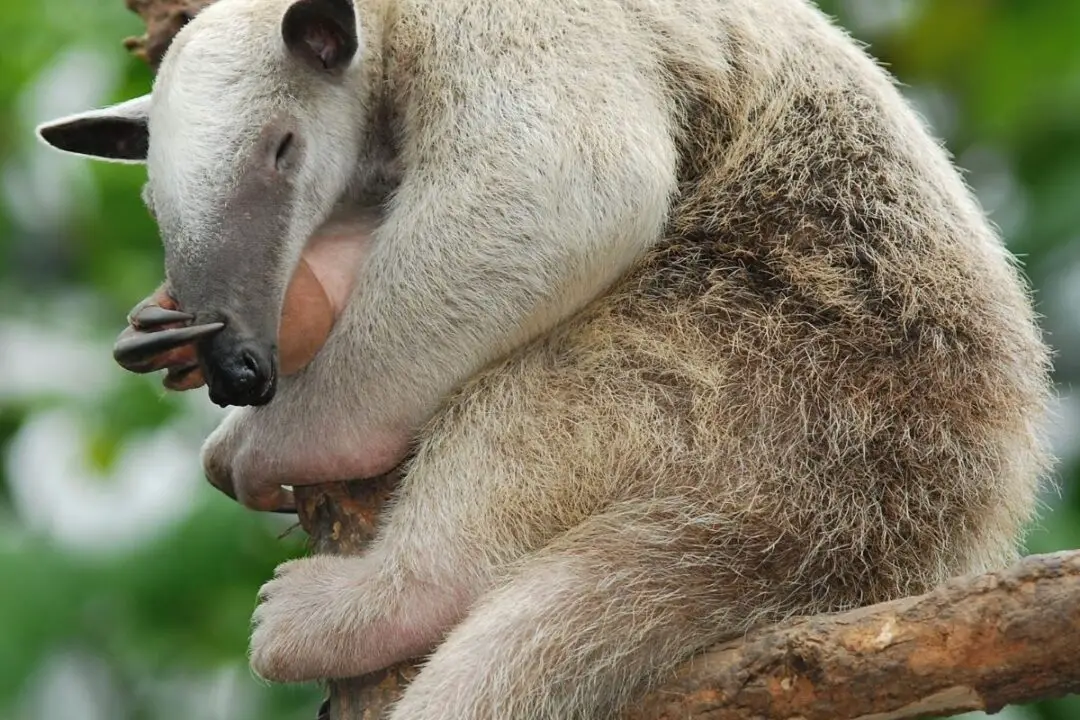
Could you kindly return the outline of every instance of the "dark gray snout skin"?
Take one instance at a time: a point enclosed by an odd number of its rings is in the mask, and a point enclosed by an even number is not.
[[[275,167],[275,149],[281,133],[271,124],[260,136],[210,227],[211,240],[183,245],[205,249],[193,256],[191,252],[171,251],[166,242],[166,268],[169,282],[181,309],[196,316],[196,323],[222,322],[226,326],[215,335],[200,340],[198,347],[201,367],[213,402],[221,406],[263,406],[274,398],[278,376],[277,332],[285,289],[285,279],[291,276],[285,251],[293,201],[293,189],[288,177]]]

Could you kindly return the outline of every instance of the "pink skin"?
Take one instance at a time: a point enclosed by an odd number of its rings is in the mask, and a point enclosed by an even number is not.
[[[208,472],[211,482],[253,509],[268,510],[294,507],[292,493],[282,486],[298,483],[313,484],[376,476],[390,471],[404,458],[409,446],[408,428],[378,428],[359,438],[346,423],[324,428],[315,439],[292,433],[282,436],[282,429],[293,425],[283,413],[293,412],[289,396],[283,395],[279,402],[245,415],[243,423],[222,437],[222,441],[211,449]],[[282,348],[289,339],[289,327],[299,334],[309,332],[310,325],[317,323],[318,304],[324,303],[322,312],[332,313],[332,323],[324,327],[327,335],[346,307],[356,282],[357,271],[369,251],[375,219],[365,216],[338,217],[323,225],[309,241],[301,256],[326,297],[290,290],[285,311],[296,313],[300,319],[290,324],[283,323]],[[322,336],[311,350],[308,362],[313,359],[326,336]],[[309,303],[316,308],[297,308],[289,302]],[[309,407],[310,412],[320,413],[315,405]],[[277,452],[267,452],[268,445],[277,448]]]
[[[340,316],[354,287],[357,269],[369,250],[372,226],[354,221],[349,223],[330,222],[324,225],[308,242],[302,254],[329,299],[335,323]]]
[[[289,451],[290,440],[287,436],[270,443],[282,452],[266,453],[267,443],[255,440],[266,437],[252,423],[282,423],[278,412],[289,412],[289,408],[269,406],[257,415],[252,415],[213,450],[207,473],[212,484],[249,507],[265,511],[293,507],[291,493],[280,485],[291,485],[300,478],[307,484],[381,475],[396,466],[408,451],[408,428],[385,428],[361,438],[349,435],[349,428],[336,427],[319,436],[320,447],[353,449],[353,453]],[[313,235],[301,255],[302,261],[287,295],[279,338],[283,375],[295,374],[315,357],[346,306],[356,282],[357,271],[369,250],[375,219],[365,216],[350,216],[330,220]],[[203,386],[194,344],[168,350],[147,363],[150,370],[168,369],[164,386],[177,392]],[[169,297],[166,285],[144,302],[180,310]],[[124,335],[160,331],[166,326],[144,330],[129,326]]]
[[[371,229],[356,222],[326,224],[309,242],[302,254],[286,296],[278,338],[281,358],[281,375],[294,375],[314,358],[342,313],[355,284],[355,272],[367,252]],[[202,387],[206,383],[199,370],[196,346],[192,343],[169,347],[151,358],[118,356],[117,361],[126,369],[138,373],[168,370],[164,386],[177,392]],[[159,307],[169,310],[181,310],[165,283],[137,305],[130,314],[130,324],[120,336],[125,340],[183,326],[184,322],[172,322],[144,327],[139,320],[140,310],[149,307]]]

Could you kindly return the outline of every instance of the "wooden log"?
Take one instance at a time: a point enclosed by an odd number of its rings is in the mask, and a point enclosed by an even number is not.
[[[995,712],[1004,706],[1080,692],[1080,552],[1071,552],[1028,557],[1009,570],[955,579],[929,593],[839,614],[818,616],[758,629],[739,640],[716,647],[681,667],[676,676],[625,715],[625,720],[795,720],[901,720],[931,715],[946,716],[973,710]]]

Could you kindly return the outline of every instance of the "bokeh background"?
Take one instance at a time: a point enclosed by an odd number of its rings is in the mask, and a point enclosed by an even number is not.
[[[157,378],[123,373],[111,360],[111,345],[130,307],[160,283],[162,259],[154,225],[138,200],[144,169],[87,162],[54,153],[36,143],[31,130],[40,121],[140,94],[149,88],[150,72],[124,52],[120,40],[143,30],[120,0],[6,0],[0,4],[0,716],[28,720],[312,719],[321,695],[317,688],[274,688],[253,678],[245,662],[247,628],[257,589],[278,562],[303,552],[303,533],[287,519],[248,513],[206,486],[198,467],[198,446],[220,417],[203,392],[165,394]],[[1045,517],[1029,538],[1030,553],[1080,547],[1080,497],[1077,492],[1080,403],[1071,389],[1080,376],[1080,3],[1072,0],[825,0],[821,3],[886,63],[950,149],[1031,278],[1056,357],[1060,401],[1054,429],[1061,492],[1047,494]],[[1080,719],[1080,697],[1006,710],[1009,720]]]

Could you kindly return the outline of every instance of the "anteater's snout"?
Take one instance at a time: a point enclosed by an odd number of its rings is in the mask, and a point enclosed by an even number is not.
[[[274,345],[229,328],[232,323],[226,322],[225,330],[205,340],[201,349],[200,356],[209,391],[210,400],[220,406],[256,406],[268,404],[275,394],[277,382],[277,368],[276,349]]]

